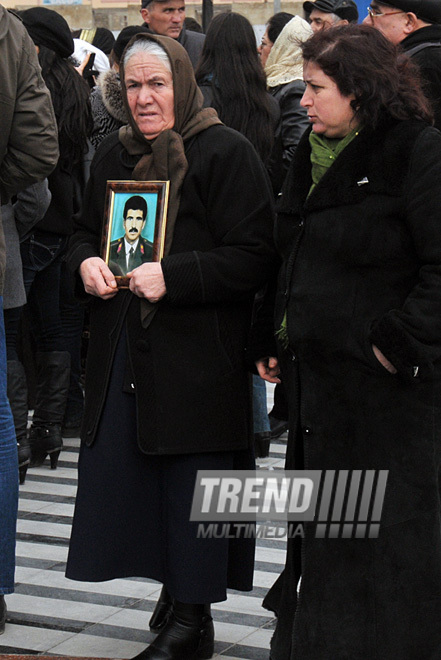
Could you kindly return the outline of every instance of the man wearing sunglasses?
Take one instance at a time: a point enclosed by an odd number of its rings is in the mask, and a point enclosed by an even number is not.
[[[395,0],[393,5],[382,3],[373,0],[368,8],[368,14],[363,22],[374,27],[383,33],[386,38],[393,43],[401,46],[408,56],[412,58],[419,67],[423,81],[426,94],[432,103],[435,115],[435,126],[441,130],[441,0]]]

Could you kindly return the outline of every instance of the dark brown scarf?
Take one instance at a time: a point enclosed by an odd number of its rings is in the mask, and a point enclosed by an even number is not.
[[[173,78],[175,123],[173,128],[164,131],[151,142],[146,139],[137,126],[129,109],[124,79],[124,68],[121,64],[120,73],[123,97],[130,124],[119,129],[119,139],[129,154],[142,156],[132,172],[133,179],[139,181],[170,181],[170,187],[164,255],[168,255],[172,243],[175,223],[179,207],[182,184],[188,168],[184,144],[194,136],[211,126],[222,123],[219,119],[215,110],[211,108],[202,109],[203,97],[196,83],[191,62],[184,48],[175,39],[146,33],[138,33],[128,44],[127,49],[135,42],[141,40],[157,41],[164,49],[170,60]],[[148,327],[157,309],[156,304],[150,303],[145,299],[141,300],[141,320],[143,327]]]

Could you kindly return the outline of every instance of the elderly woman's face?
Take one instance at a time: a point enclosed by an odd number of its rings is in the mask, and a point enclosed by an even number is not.
[[[174,114],[174,95],[172,75],[165,65],[155,56],[147,53],[138,52],[129,59],[125,67],[125,82],[129,107],[135,121],[143,135],[148,139],[156,138],[162,131],[173,127],[175,119]]]
[[[313,62],[304,62],[304,80],[306,84],[306,89],[301,100],[301,105],[307,109],[309,119],[315,133],[331,138],[341,138],[347,135],[358,125],[354,118],[354,111],[349,102],[356,97],[352,96],[346,97],[341,94],[335,82],[328,76]]]

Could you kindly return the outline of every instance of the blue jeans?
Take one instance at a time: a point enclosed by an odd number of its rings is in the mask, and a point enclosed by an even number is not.
[[[3,318],[3,299],[0,295],[0,595],[12,593],[14,589],[15,555],[15,542],[18,500],[18,466],[16,438],[13,420],[7,396],[6,358],[5,337]]]
[[[253,428],[255,433],[270,432],[270,424],[267,411],[266,388],[265,381],[258,376],[253,374]]]

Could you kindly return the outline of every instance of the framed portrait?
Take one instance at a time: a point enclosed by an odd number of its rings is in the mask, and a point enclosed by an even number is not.
[[[164,253],[169,191],[169,181],[111,181],[107,181],[104,225],[102,239],[102,249],[101,256],[115,276],[118,287],[126,288],[130,285],[127,273],[146,262],[160,261]]]

